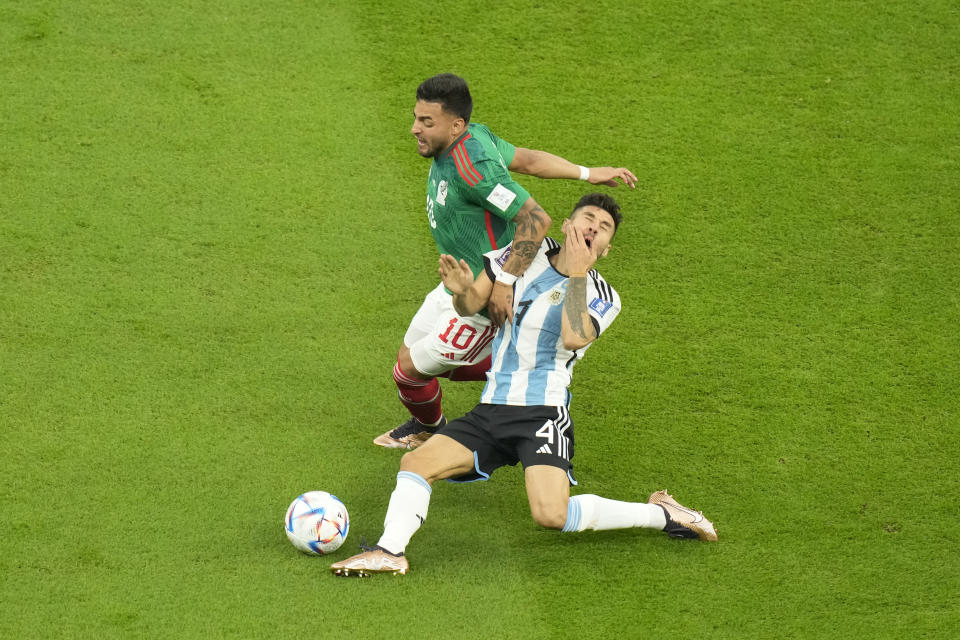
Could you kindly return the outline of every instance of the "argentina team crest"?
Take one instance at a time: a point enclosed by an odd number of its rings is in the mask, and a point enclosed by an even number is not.
[[[564,292],[558,289],[553,289],[548,296],[548,300],[550,304],[554,306],[558,305],[562,303],[564,299]]]

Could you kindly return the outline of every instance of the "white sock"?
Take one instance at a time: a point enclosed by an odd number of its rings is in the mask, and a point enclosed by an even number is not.
[[[562,532],[579,532],[587,529],[600,530],[622,529],[636,527],[652,528],[662,530],[666,525],[666,516],[664,511],[659,505],[644,503],[634,503],[611,500],[592,494],[572,496],[568,503],[567,520]]]
[[[391,496],[384,522],[384,532],[378,542],[379,546],[394,554],[403,553],[410,539],[423,523],[427,515],[432,489],[424,478],[415,473],[404,471],[397,473],[397,485]]]

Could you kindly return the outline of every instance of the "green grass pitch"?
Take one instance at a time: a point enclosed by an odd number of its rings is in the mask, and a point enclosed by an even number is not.
[[[441,3],[43,0],[0,0],[0,638],[661,638],[951,638],[960,626],[960,464],[960,13],[955,2],[786,1]],[[676,541],[646,530],[564,535],[536,528],[529,516],[519,470],[505,468],[486,484],[436,487],[427,522],[407,549],[413,571],[400,579],[335,580],[326,560],[297,554],[281,532],[284,509],[303,490],[324,489],[341,496],[353,516],[350,538],[333,560],[378,537],[400,455],[373,447],[371,438],[404,419],[389,372],[406,324],[437,275],[422,202],[427,162],[417,156],[409,133],[416,84],[441,70],[467,77],[477,102],[473,117],[515,144],[549,150],[581,164],[625,164],[641,178],[639,190],[617,189],[626,219],[601,270],[622,295],[624,313],[578,367],[573,387],[579,491],[636,501],[663,487],[716,521],[718,544]],[[520,179],[559,224],[585,185],[524,178]],[[476,383],[444,386],[448,414],[463,413],[480,397]]]

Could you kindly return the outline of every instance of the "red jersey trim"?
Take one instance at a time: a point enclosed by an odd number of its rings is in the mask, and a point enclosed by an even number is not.
[[[492,250],[498,249],[495,236],[493,231],[492,224],[491,214],[489,210],[484,210],[485,218],[485,223],[488,236]]]
[[[455,146],[452,153],[456,167],[461,176],[471,187],[476,187],[483,178],[474,167],[464,146],[464,142],[471,137],[469,134]]]
[[[469,169],[472,174],[476,176],[478,182],[482,181],[483,177],[476,169],[473,164],[465,148],[465,142],[472,136],[469,134],[464,137],[460,144],[460,146],[463,152],[463,158],[465,159]]]

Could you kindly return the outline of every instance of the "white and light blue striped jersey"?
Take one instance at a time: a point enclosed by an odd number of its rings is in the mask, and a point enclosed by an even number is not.
[[[573,368],[589,346],[574,351],[566,348],[562,340],[562,310],[569,278],[550,265],[549,257],[560,250],[560,244],[547,236],[526,272],[517,279],[514,288],[513,322],[499,330],[492,344],[492,363],[481,399],[481,403],[521,406],[568,406],[570,399],[569,387]],[[587,297],[588,311],[599,336],[614,320],[621,308],[620,295],[594,270],[590,270],[587,277]],[[485,267],[491,280],[495,280],[510,254],[512,244],[485,254]]]

